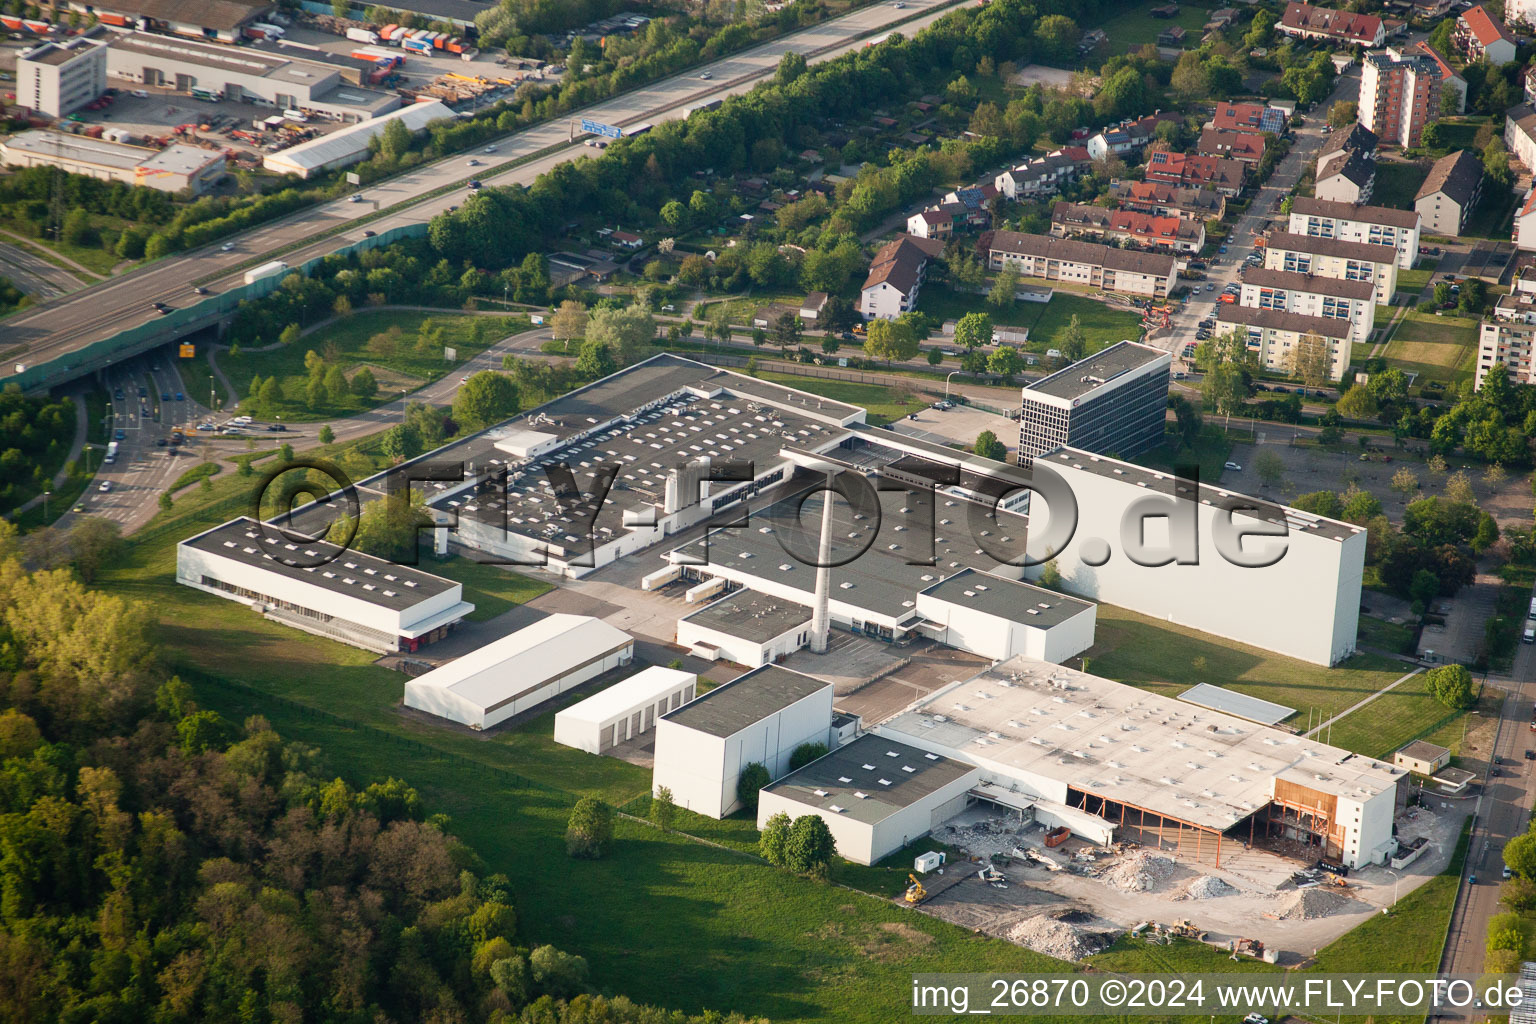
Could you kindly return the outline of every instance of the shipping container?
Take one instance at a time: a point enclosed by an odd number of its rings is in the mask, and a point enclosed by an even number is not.
[[[395,36],[399,31],[399,26],[396,24],[388,24],[379,30],[380,40],[393,41]]]
[[[433,44],[435,49],[441,50],[445,50],[450,37],[445,33],[438,32],[433,34]]]
[[[4,15],[0,15],[0,24],[4,25],[6,29],[13,31],[20,31],[22,28],[22,20],[19,16]]]

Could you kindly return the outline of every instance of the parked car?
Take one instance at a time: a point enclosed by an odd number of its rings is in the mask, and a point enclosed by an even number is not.
[[[114,440],[121,442],[126,439],[126,432],[122,429],[117,429],[114,433]]]
[[[1242,466],[1232,461],[1226,461],[1224,464],[1224,469],[1232,471],[1242,471]]]
[[[1228,253],[1228,247],[1225,245],[1221,245],[1218,250],[1219,254],[1224,255]]]
[[[487,154],[496,152],[496,145],[490,145],[483,148],[483,152]]]
[[[230,252],[235,248],[234,243],[226,243],[221,246],[221,251],[226,252]]]

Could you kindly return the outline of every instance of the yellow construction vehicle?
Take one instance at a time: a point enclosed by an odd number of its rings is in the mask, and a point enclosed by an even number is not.
[[[904,894],[904,901],[911,905],[917,905],[925,901],[928,897],[928,893],[918,878],[913,874],[909,873],[910,884]]]

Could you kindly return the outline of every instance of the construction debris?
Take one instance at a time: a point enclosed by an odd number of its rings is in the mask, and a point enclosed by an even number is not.
[[[1340,892],[1330,888],[1318,886],[1304,889],[1296,894],[1276,916],[1279,920],[1309,920],[1330,916],[1334,914],[1352,909],[1359,909],[1361,904]]]
[[[1044,915],[1038,915],[1024,920],[1010,928],[1007,934],[1009,940],[1041,953],[1062,959],[1076,961],[1096,953],[1106,945],[1104,937],[1095,933],[1087,933],[1062,920]]]
[[[1192,899],[1196,900],[1216,898],[1237,894],[1240,890],[1218,877],[1210,875],[1202,875],[1191,881],[1180,893],[1173,897],[1177,900]]]
[[[1101,877],[1108,883],[1128,892],[1144,892],[1156,889],[1168,880],[1175,868],[1174,861],[1146,850],[1138,850],[1122,858],[1106,870]]]

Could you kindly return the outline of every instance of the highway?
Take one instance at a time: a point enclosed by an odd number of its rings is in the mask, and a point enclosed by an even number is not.
[[[419,198],[472,177],[488,185],[527,184],[555,165],[595,152],[579,142],[569,143],[570,124],[562,118],[496,139],[478,151],[448,157],[363,189],[357,202],[350,197],[322,204],[194,251],[158,260],[136,271],[43,303],[0,324],[0,383],[20,365],[43,365],[157,317],[152,301],[180,309],[201,299],[193,290],[199,283],[215,294],[243,284],[243,272],[269,254],[295,265],[359,241],[364,233],[423,223],[464,199],[458,188],[431,198]],[[912,34],[955,6],[953,0],[910,0],[899,7],[882,2],[587,108],[579,115],[610,124],[654,123],[678,116],[697,103],[745,92],[773,73],[782,54],[796,52],[821,61],[860,47],[890,23],[917,16],[899,29]],[[507,164],[552,147],[555,151],[513,168]],[[382,210],[388,212],[350,231],[345,226]]]

